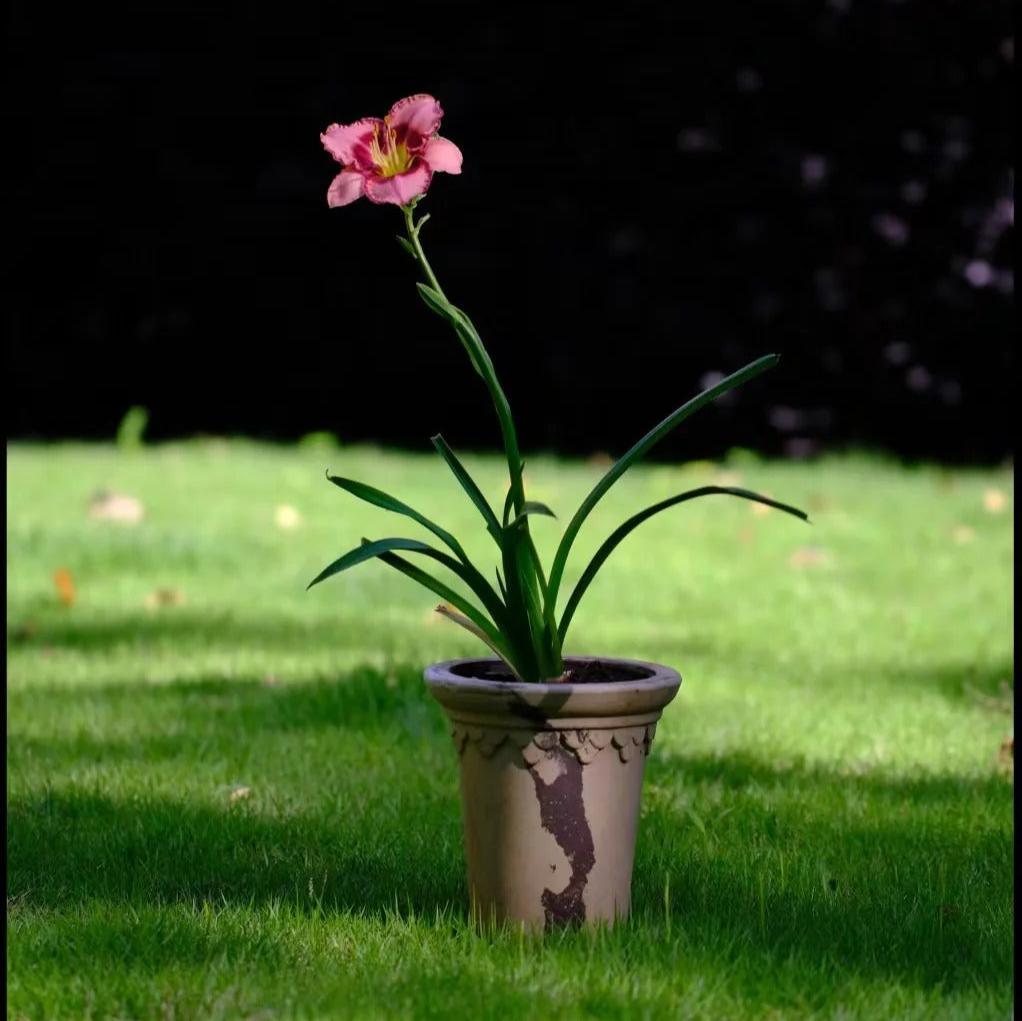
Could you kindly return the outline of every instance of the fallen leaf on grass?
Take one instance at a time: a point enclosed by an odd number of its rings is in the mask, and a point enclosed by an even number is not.
[[[283,530],[291,530],[298,527],[302,521],[300,513],[292,506],[284,504],[276,507],[274,518],[276,526]]]
[[[101,490],[92,497],[89,504],[88,515],[93,519],[110,521],[122,524],[134,525],[139,523],[144,517],[144,508],[141,502],[137,498],[124,494]]]
[[[183,593],[176,589],[172,588],[160,588],[148,594],[145,599],[145,604],[148,609],[156,609],[171,606],[180,606],[185,604],[185,598]]]
[[[817,513],[828,511],[834,508],[834,501],[830,498],[820,494],[813,494],[808,497],[808,506],[809,510]]]
[[[962,545],[967,544],[973,541],[975,537],[975,530],[971,527],[967,525],[956,525],[951,532],[951,537],[956,544]]]
[[[738,486],[742,481],[742,476],[739,472],[726,470],[722,470],[717,473],[714,479],[714,484],[722,486]]]
[[[1013,777],[1013,735],[1003,741],[1000,747],[997,758],[998,764],[1002,771],[1006,773],[1009,777]]]
[[[1007,503],[1007,496],[1002,490],[995,488],[987,488],[983,494],[983,504],[986,511],[992,514],[1000,514],[1006,509]]]
[[[239,801],[244,800],[250,797],[252,793],[252,789],[248,786],[238,786],[231,791],[228,800],[230,804],[234,804]]]
[[[999,686],[998,695],[991,695],[978,691],[970,685],[966,686],[966,691],[983,707],[993,711],[1009,715],[1013,715],[1013,685],[1003,679]]]
[[[798,569],[823,566],[831,564],[831,555],[824,549],[817,546],[804,546],[794,551],[789,558],[789,565]]]
[[[65,568],[60,568],[55,571],[53,576],[58,598],[62,605],[69,607],[73,606],[76,600],[76,590],[71,573]]]

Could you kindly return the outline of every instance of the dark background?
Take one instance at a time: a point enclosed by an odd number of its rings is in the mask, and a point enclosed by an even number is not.
[[[502,375],[527,448],[617,452],[707,382],[770,350],[784,353],[782,366],[692,420],[660,450],[667,457],[712,457],[735,445],[798,457],[851,445],[940,460],[998,460],[1011,452],[1006,414],[1013,395],[1013,25],[1007,2],[727,2],[633,6],[626,13],[598,14],[596,5],[497,8],[450,5],[144,6],[145,14],[85,4],[64,10],[22,0],[7,16],[8,198],[12,201],[9,294],[5,307],[10,437],[111,437],[129,404],[149,408],[151,437],[237,432],[283,439],[331,429],[344,442],[365,439],[422,447],[437,429],[462,446],[493,447],[499,439],[483,390],[446,326],[417,302],[414,265],[395,243],[399,210],[365,203],[328,211],[324,194],[336,167],[317,139],[325,125],[384,113],[396,98],[427,90],[446,108],[442,132],[465,151],[463,176],[437,175],[422,209],[433,214],[422,236],[447,293],[473,316]]]

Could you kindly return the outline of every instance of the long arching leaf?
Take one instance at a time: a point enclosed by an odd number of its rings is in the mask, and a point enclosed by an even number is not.
[[[486,635],[491,646],[499,655],[510,663],[514,661],[515,657],[509,645],[498,629],[478,609],[452,589],[431,575],[391,552],[377,554],[382,561],[423,586],[457,609]]]
[[[389,551],[399,549],[419,552],[431,549],[427,544],[417,540],[401,538],[390,538],[370,542],[366,542],[334,561],[309,583],[307,590],[327,579],[341,572]]]
[[[589,563],[568,599],[559,627],[562,644],[573,615],[584,593],[606,560],[623,539],[647,519],[662,511],[681,503],[704,496],[719,494],[734,496],[753,501],[788,513],[808,522],[808,515],[799,509],[748,490],[730,487],[707,486],[688,491],[653,505],[634,515],[617,528],[599,548]]]
[[[460,544],[453,535],[410,506],[379,489],[357,481],[327,474],[327,478],[335,485],[368,503],[407,517],[422,525],[445,543],[464,564],[471,564]]]
[[[483,516],[487,529],[499,545],[500,539],[500,526],[494,513],[488,502],[477,485],[456,455],[439,433],[430,440],[438,452],[445,461],[468,496]]]
[[[384,558],[395,550],[405,550],[422,554],[440,563],[461,579],[477,596],[491,615],[498,628],[507,627],[508,623],[507,609],[491,587],[475,569],[420,541],[402,538],[390,538],[374,541],[364,540],[362,545],[346,554],[330,565],[309,584],[308,588],[338,573],[374,557]],[[453,592],[445,585],[445,592]],[[453,602],[444,593],[443,598]]]
[[[527,500],[520,511],[511,523],[511,525],[517,525],[523,521],[527,516],[532,515],[547,516],[556,519],[556,514],[546,505],[540,502]]]
[[[549,597],[555,604],[568,555],[575,538],[585,520],[602,497],[629,468],[689,416],[722,395],[777,364],[779,356],[771,353],[756,360],[688,401],[648,432],[613,465],[583,501],[567,527],[555,554],[549,581]]]

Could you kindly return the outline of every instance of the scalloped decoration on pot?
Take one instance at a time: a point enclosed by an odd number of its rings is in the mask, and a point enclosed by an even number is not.
[[[564,748],[573,754],[581,765],[588,765],[603,750],[609,746],[616,751],[621,762],[626,764],[637,754],[648,756],[656,730],[656,723],[641,727],[610,729],[574,729],[533,731],[520,729],[500,730],[495,728],[469,727],[455,724],[450,731],[459,757],[471,742],[485,759],[492,758],[504,744],[510,742],[519,750],[526,765],[531,768],[557,747]]]

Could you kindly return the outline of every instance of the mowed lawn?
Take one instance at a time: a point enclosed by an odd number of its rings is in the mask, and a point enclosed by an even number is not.
[[[440,712],[425,693],[420,671],[432,660],[479,652],[470,637],[432,612],[435,599],[381,563],[368,564],[306,593],[305,584],[330,560],[368,536],[423,535],[410,522],[360,503],[323,480],[326,467],[392,491],[459,534],[470,553],[491,565],[491,545],[474,510],[436,455],[209,440],[121,451],[110,445],[8,447],[8,1007],[14,1018],[224,1018],[1007,1018],[1012,1015],[1012,784],[997,753],[1011,732],[1013,487],[1011,471],[908,468],[864,456],[769,464],[751,458],[639,468],[620,481],[583,530],[569,577],[626,514],[686,488],[718,481],[750,487],[808,508],[812,525],[723,496],[692,502],[650,521],[614,554],[579,611],[567,651],[654,659],[679,668],[685,683],[662,721],[647,769],[630,920],[611,931],[527,938],[514,931],[475,933],[467,924],[455,755]],[[546,556],[577,503],[603,470],[598,464],[529,459],[528,494],[553,506],[561,520],[534,519],[534,535]],[[135,526],[88,517],[89,498],[102,488],[138,497],[146,516]],[[495,503],[503,499],[501,462],[493,456],[465,459]]]

